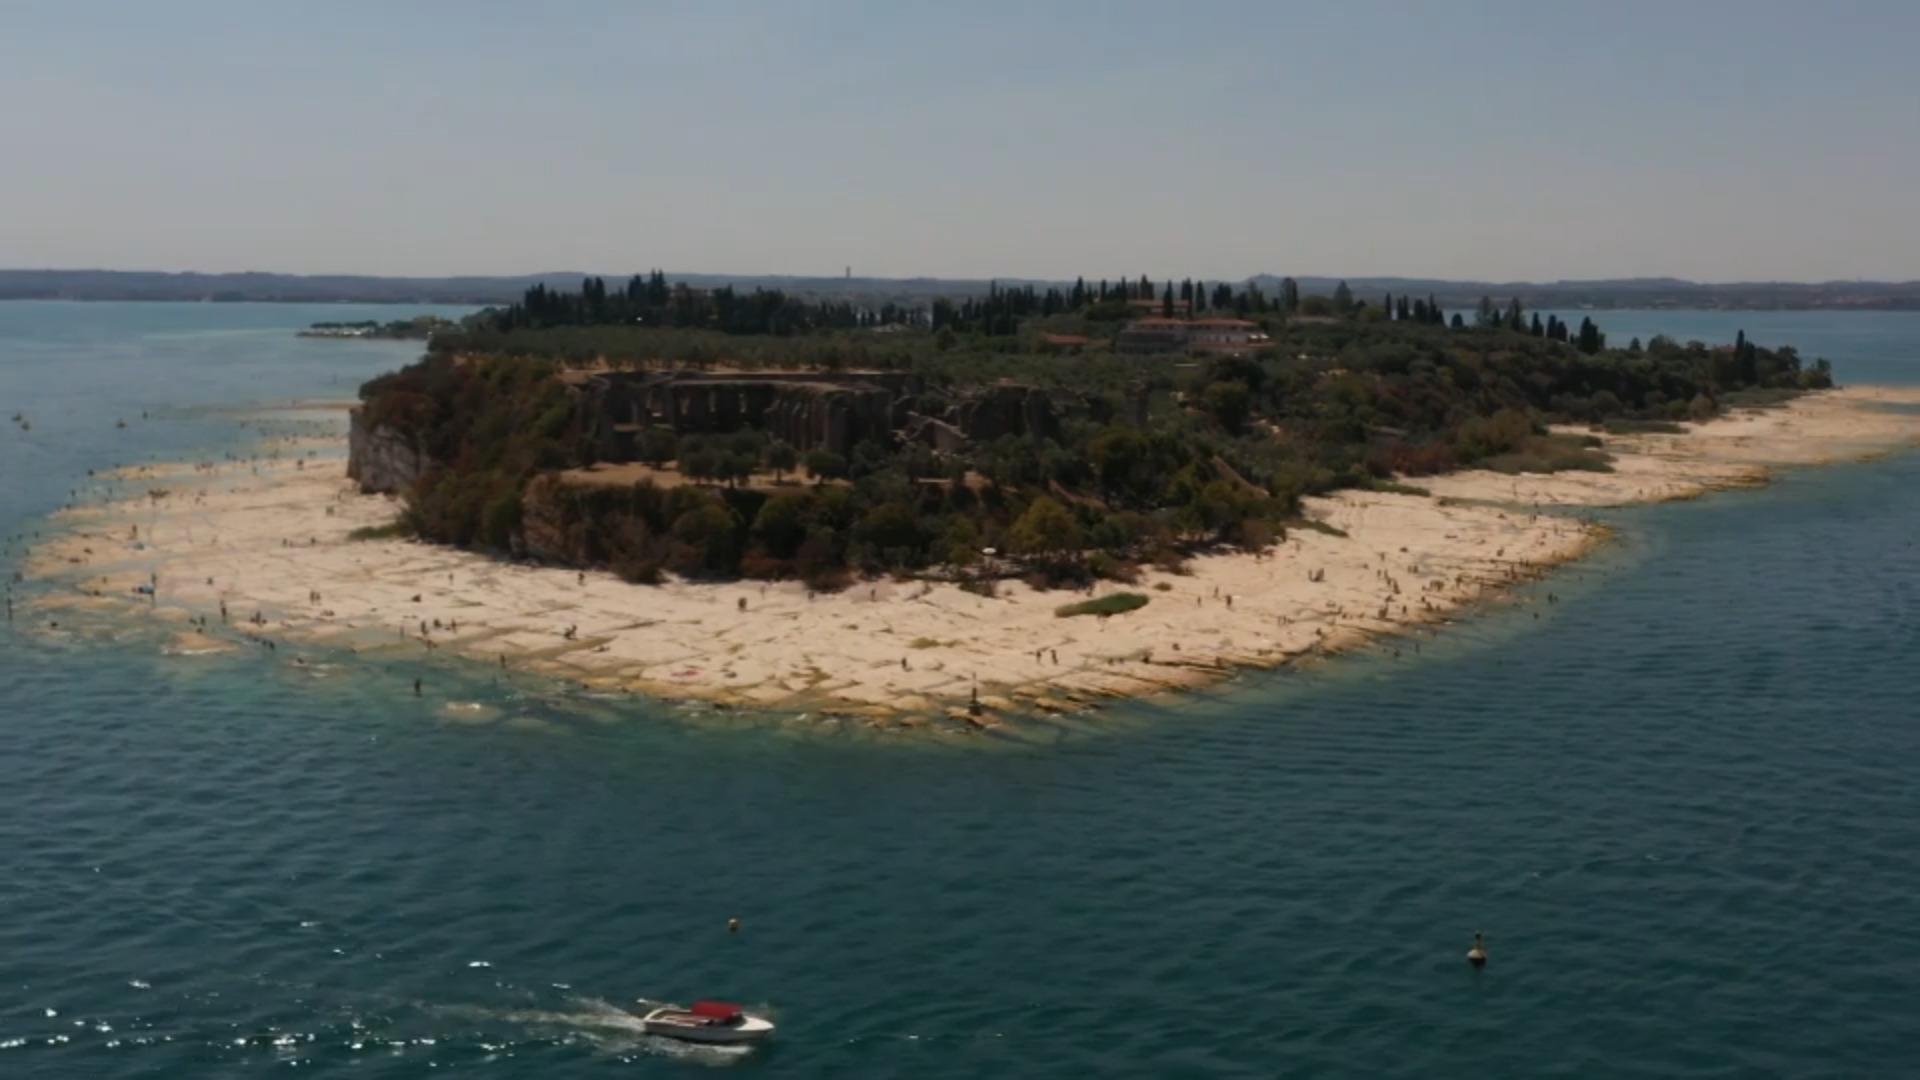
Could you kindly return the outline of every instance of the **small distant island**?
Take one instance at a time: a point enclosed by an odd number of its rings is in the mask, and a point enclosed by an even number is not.
[[[419,315],[412,318],[383,322],[375,320],[316,322],[298,332],[297,336],[315,338],[402,340],[429,340],[437,332],[454,328],[458,325],[450,320],[430,315]]]

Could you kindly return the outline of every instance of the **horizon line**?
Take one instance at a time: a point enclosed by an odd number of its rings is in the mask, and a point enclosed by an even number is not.
[[[1866,278],[1702,280],[1662,274],[1541,279],[1506,279],[1434,276],[1400,273],[1350,274],[1286,274],[1264,270],[1249,275],[1223,276],[1146,277],[1156,283],[1177,281],[1248,282],[1263,278],[1338,281],[1408,282],[1501,287],[1540,287],[1646,283],[1701,288],[1747,288],[1773,286],[1825,287],[1846,286],[1920,287],[1920,278]],[[654,269],[620,272],[561,269],[521,272],[390,273],[343,271],[136,269],[96,266],[0,266],[0,275],[59,274],[106,274],[193,277],[353,278],[393,282],[440,282],[464,279],[495,281],[572,277],[617,280],[650,274]],[[659,271],[668,277],[763,279],[810,281],[948,282],[974,284],[1003,282],[1051,284],[1100,279],[1079,275],[1067,277],[1039,275],[949,276],[934,274],[871,274],[861,275],[691,270]],[[1138,274],[1103,279],[1136,281]]]

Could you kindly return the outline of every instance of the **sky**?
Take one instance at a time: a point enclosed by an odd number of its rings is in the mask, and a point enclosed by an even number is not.
[[[423,275],[632,270],[963,277],[1399,275],[1508,281],[1667,275],[1708,280],[1920,279],[1920,2],[1390,3],[947,2],[780,3],[278,2],[8,0],[0,27],[0,266]]]

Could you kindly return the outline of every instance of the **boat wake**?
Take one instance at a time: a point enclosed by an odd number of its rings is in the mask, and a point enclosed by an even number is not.
[[[435,1010],[443,1015],[471,1020],[512,1024],[572,1042],[582,1042],[603,1053],[622,1057],[645,1054],[719,1065],[737,1062],[752,1053],[753,1047],[745,1045],[700,1045],[647,1033],[641,1018],[646,1011],[667,1003],[637,998],[630,1009],[599,998],[577,995],[567,1000],[565,1009],[506,1009],[449,1005]]]

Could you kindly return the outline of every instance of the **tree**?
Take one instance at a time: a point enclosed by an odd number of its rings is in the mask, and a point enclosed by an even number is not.
[[[1235,380],[1211,383],[1202,394],[1206,409],[1225,430],[1232,434],[1239,434],[1243,429],[1250,410],[1250,392],[1246,383]]]
[[[981,542],[978,530],[970,518],[956,515],[947,522],[945,529],[935,546],[934,557],[956,569],[962,569],[973,564],[979,558]]]
[[[1497,309],[1489,296],[1482,295],[1476,314],[1476,327],[1482,329],[1490,329],[1498,326],[1499,320]]]
[[[876,505],[864,515],[856,528],[856,537],[879,551],[896,556],[918,550],[923,542],[912,505],[896,500]],[[888,561],[899,561],[896,557]]]
[[[1578,334],[1577,347],[1582,353],[1591,354],[1599,352],[1604,346],[1604,337],[1590,318],[1584,316]]]
[[[1332,297],[1332,302],[1335,313],[1346,314],[1352,310],[1354,305],[1352,291],[1343,279],[1337,284]]]
[[[483,517],[481,535],[487,546],[503,551],[510,549],[513,534],[519,529],[522,517],[522,500],[517,491],[508,491],[497,496],[488,502]]]
[[[721,470],[730,483],[735,486],[749,479],[758,461],[758,455],[736,452],[723,455]]]
[[[723,469],[722,455],[715,451],[704,447],[681,455],[680,470],[682,474],[696,481],[703,481],[719,477]]]
[[[1537,311],[1532,314],[1530,329],[1531,336],[1538,338],[1544,338],[1546,335],[1546,330]]]
[[[671,429],[661,428],[648,428],[641,434],[639,450],[641,458],[655,468],[660,468],[676,456],[678,445],[678,438]]]
[[[843,457],[823,448],[819,448],[808,452],[805,458],[806,470],[819,482],[826,479],[842,477],[847,473],[847,463]]]
[[[757,462],[763,451],[767,441],[764,434],[751,428],[743,428],[726,437],[726,445],[729,452],[738,455],[744,455],[752,458]]]
[[[1280,302],[1283,313],[1292,314],[1298,310],[1300,303],[1300,292],[1297,282],[1292,277],[1287,277],[1282,280]]]
[[[671,530],[674,539],[683,547],[682,557],[676,561],[684,572],[730,573],[738,562],[739,555],[734,515],[710,493],[706,502],[682,514],[674,520]]]
[[[1084,539],[1079,524],[1070,512],[1049,496],[1043,495],[1034,499],[1007,532],[1008,545],[1015,554],[1051,561],[1076,554],[1084,547]]]
[[[1460,313],[1456,312],[1451,316],[1450,328],[1454,330],[1465,330],[1465,323]]]
[[[793,470],[798,462],[798,454],[794,447],[781,440],[774,440],[769,446],[767,452],[767,462],[769,467],[775,474],[776,478],[782,478],[784,474]]]
[[[1525,326],[1521,303],[1518,298],[1514,296],[1510,301],[1506,314],[1505,321],[1506,328],[1518,332],[1525,331]]]
[[[757,514],[752,527],[753,536],[764,546],[769,554],[777,558],[791,558],[806,535],[806,516],[810,503],[807,496],[799,494],[784,494],[768,499]]]
[[[1169,279],[1162,297],[1162,313],[1164,317],[1171,318],[1174,311],[1173,288]]]

